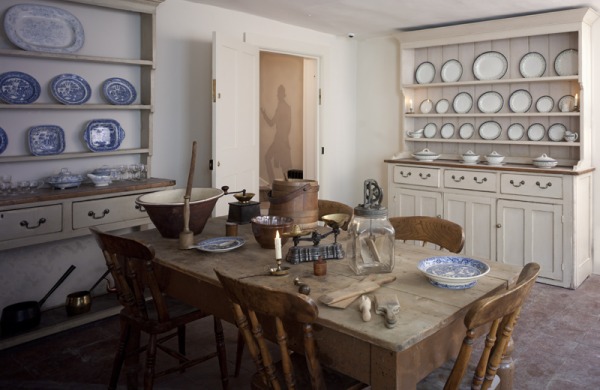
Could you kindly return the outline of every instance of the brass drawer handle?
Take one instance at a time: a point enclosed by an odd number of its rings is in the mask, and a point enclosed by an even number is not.
[[[136,204],[135,207],[135,209],[141,212],[146,212],[145,208],[143,206]]]
[[[478,184],[482,184],[487,181],[487,178],[484,177],[480,182],[477,178],[478,177],[474,177],[474,181]]]
[[[454,174],[453,176],[452,174],[452,180],[458,183],[465,179],[465,178],[466,177],[462,176],[457,179]]]
[[[511,184],[515,187],[517,188],[520,187],[525,184],[524,180],[522,180],[517,184],[512,180],[510,180],[510,184]]]
[[[411,172],[409,172],[406,174],[405,175],[403,171],[400,171],[400,175],[405,178],[409,178],[407,177],[411,176]]]
[[[27,229],[34,229],[38,228],[47,221],[46,220],[45,218],[41,218],[38,220],[38,224],[34,226],[29,226],[29,222],[25,220],[24,220],[20,222],[20,226],[24,227]]]
[[[536,182],[536,185],[541,189],[546,189],[552,186],[552,183],[550,182],[547,183],[546,186],[542,186],[540,182],[538,182],[540,181]]]
[[[104,209],[102,215],[97,217],[94,211],[90,211],[88,212],[88,216],[93,218],[94,219],[101,219],[105,217],[106,215],[110,213],[110,210],[108,209]]]
[[[424,180],[426,180],[431,177],[431,174],[427,173],[429,174],[424,175],[421,173],[419,173],[419,177]]]

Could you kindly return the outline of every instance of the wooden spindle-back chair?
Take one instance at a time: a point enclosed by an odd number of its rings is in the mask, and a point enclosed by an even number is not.
[[[463,228],[459,225],[453,222],[439,218],[423,216],[409,216],[405,217],[391,217],[390,221],[395,230],[395,238],[398,240],[409,241],[421,241],[423,246],[429,243],[436,245],[449,251],[455,253],[459,253],[463,249],[465,242],[465,236]]]

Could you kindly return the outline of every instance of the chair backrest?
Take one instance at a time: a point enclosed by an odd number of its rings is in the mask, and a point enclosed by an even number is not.
[[[490,329],[486,337],[485,344],[473,377],[473,388],[488,389],[494,379],[498,367],[504,354],[524,302],[531,290],[539,273],[540,267],[538,263],[528,263],[523,269],[514,287],[498,292],[490,297],[482,298],[475,302],[466,314],[464,322],[467,329],[460,351],[450,375],[446,383],[445,390],[458,389],[462,378],[467,369],[472,351],[476,328],[490,324]]]
[[[103,253],[109,270],[114,280],[119,300],[130,316],[140,321],[155,320],[159,322],[165,322],[170,319],[165,299],[154,272],[153,261],[155,254],[154,249],[150,246],[135,240],[126,238],[103,232],[94,227],[89,227]],[[146,300],[149,291],[155,311],[149,311]],[[156,318],[151,317],[149,313],[155,314]]]
[[[265,383],[275,390],[282,387],[278,377],[273,358],[268,348],[263,329],[274,329],[279,346],[284,380],[286,388],[294,388],[295,377],[292,366],[288,345],[293,340],[300,343],[296,346],[303,348],[312,388],[317,389],[323,389],[325,385],[320,365],[317,357],[312,324],[318,316],[318,306],[308,295],[275,290],[262,285],[252,284],[243,279],[237,279],[227,275],[221,270],[214,269],[226,293],[232,304],[237,325],[243,335],[249,351]],[[288,333],[285,327],[290,323],[298,333]],[[300,325],[301,330],[295,326]]]
[[[391,217],[390,221],[395,230],[395,239],[405,241],[410,240],[421,241],[424,247],[428,242],[434,244],[451,252],[458,253],[463,249],[465,241],[465,236],[463,228],[459,225],[453,222],[439,218],[423,216],[409,216],[407,217]]]

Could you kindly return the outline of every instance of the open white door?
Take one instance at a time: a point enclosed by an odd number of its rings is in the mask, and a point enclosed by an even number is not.
[[[231,191],[245,190],[256,194],[257,201],[259,192],[259,79],[259,51],[257,47],[219,35],[213,31],[213,98],[212,133],[212,157],[213,161],[212,180],[212,187],[220,188],[225,185],[229,186]],[[232,196],[225,196],[219,200],[215,208],[215,216],[227,215],[229,202],[236,201]]]

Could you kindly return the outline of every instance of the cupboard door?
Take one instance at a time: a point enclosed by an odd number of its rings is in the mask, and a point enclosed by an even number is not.
[[[441,217],[442,213],[442,194],[438,192],[422,191],[399,188],[391,188],[391,203],[389,206],[390,212],[389,216],[413,216],[417,215],[422,216]]]
[[[497,206],[497,261],[510,264],[522,266],[530,262],[537,262],[541,265],[540,277],[562,281],[563,277],[562,262],[563,255],[562,240],[562,205],[532,203],[516,201],[499,200]]]
[[[478,196],[470,196],[451,194],[444,194],[444,218],[456,223],[463,227],[465,234],[465,245],[462,253],[468,256],[479,257],[492,260],[495,260],[495,240],[493,227],[495,224],[495,199]]]

